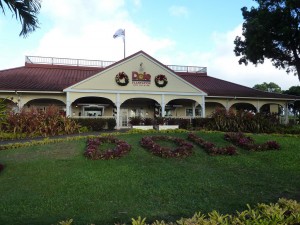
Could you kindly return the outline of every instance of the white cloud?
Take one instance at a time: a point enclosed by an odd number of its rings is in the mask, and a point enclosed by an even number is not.
[[[237,35],[241,35],[242,29],[241,25],[230,31],[223,33],[219,33],[215,32],[210,36],[214,44],[214,48],[208,52],[201,52],[197,51],[191,52],[175,52],[172,57],[164,55],[157,56],[163,63],[170,64],[170,63],[175,64],[198,66],[208,66],[208,75],[221,79],[247,86],[252,88],[255,84],[259,84],[265,82],[273,82],[279,85],[283,89],[287,89],[292,86],[299,85],[299,81],[297,77],[291,74],[287,74],[284,70],[279,70],[275,68],[269,60],[265,60],[265,63],[257,66],[250,63],[247,66],[243,65],[239,65],[238,60],[233,51],[234,47],[233,41]]]
[[[169,13],[174,16],[186,16],[184,17],[188,16],[189,13],[187,8],[183,6],[176,6],[174,5],[169,8]]]
[[[123,42],[121,38],[113,39],[113,35],[117,29],[122,28],[126,29],[126,56],[142,50],[150,54],[154,54],[161,49],[174,45],[172,40],[165,38],[154,38],[147,35],[145,31],[132,22],[124,6],[124,0],[118,0],[109,1],[105,0],[95,0],[89,1],[89,4],[83,4],[87,2],[80,0],[64,0],[61,7],[61,1],[55,0],[50,1],[46,1],[48,5],[44,5],[47,9],[46,14],[52,15],[54,19],[54,27],[47,32],[40,41],[37,47],[31,54],[38,55],[61,57],[94,59],[109,60],[115,61],[123,58]],[[65,8],[69,7],[66,11],[62,10],[56,10],[57,7]],[[140,2],[135,0],[133,4],[140,4]],[[94,9],[91,14],[90,9]]]

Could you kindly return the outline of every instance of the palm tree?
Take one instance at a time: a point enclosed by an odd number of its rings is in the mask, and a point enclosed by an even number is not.
[[[33,32],[37,27],[38,29],[38,20],[36,16],[39,12],[41,7],[41,0],[0,0],[0,8],[5,15],[5,7],[4,2],[17,19],[19,19],[22,25],[22,29],[19,35],[25,37],[27,37],[29,33]]]

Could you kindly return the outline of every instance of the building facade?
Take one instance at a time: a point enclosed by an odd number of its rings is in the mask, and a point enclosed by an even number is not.
[[[35,107],[43,111],[48,105],[57,105],[66,116],[86,118],[115,118],[117,123],[117,129],[129,127],[129,118],[137,116],[154,118],[159,117],[191,118],[200,117],[208,117],[218,106],[227,109],[246,109],[255,112],[279,112],[280,108],[287,113],[287,103],[299,100],[300,97],[264,92],[208,76],[205,67],[200,67],[165,65],[142,51],[140,51],[118,62],[90,60],[70,59],[39,57],[26,57],[25,66],[0,71],[0,98],[8,98],[13,109],[18,110],[23,107]]]

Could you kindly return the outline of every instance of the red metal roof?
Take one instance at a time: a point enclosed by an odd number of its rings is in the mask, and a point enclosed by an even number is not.
[[[216,97],[237,97],[248,98],[246,97],[252,98],[279,99],[300,99],[300,96],[296,96],[281,94],[266,92],[251,88],[230,82],[212,77],[204,74],[190,73],[176,73],[181,77],[188,82],[192,84],[201,90],[207,93],[211,97],[215,96]]]
[[[25,66],[11,69],[5,70],[0,71],[0,90],[27,91],[60,91],[89,77],[103,70],[103,68],[85,67],[64,66],[60,66],[35,64],[25,64]]]

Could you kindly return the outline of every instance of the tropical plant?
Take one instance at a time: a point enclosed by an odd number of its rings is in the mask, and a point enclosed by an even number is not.
[[[197,136],[193,133],[189,133],[188,136],[188,140],[189,140],[195,143],[200,146],[210,155],[236,155],[237,153],[237,151],[235,147],[233,146],[220,147],[216,147],[214,143],[206,141],[202,138],[198,136]]]
[[[22,27],[21,31],[19,35],[25,37],[30,33],[34,31],[38,27],[38,23],[37,14],[39,13],[41,6],[41,0],[0,0],[0,9],[1,7],[3,13],[5,14],[5,7],[4,3],[5,3],[7,7],[21,23]]]
[[[192,150],[193,146],[192,144],[187,142],[183,139],[169,136],[147,136],[143,137],[140,143],[142,147],[143,147],[149,150],[152,154],[165,158],[179,158],[186,157],[192,154],[193,152]],[[155,142],[157,142],[158,141],[166,141],[175,143],[178,147],[174,148],[173,148],[162,146]]]
[[[92,138],[88,139],[87,142],[87,147],[85,152],[84,155],[88,158],[93,160],[104,159],[108,160],[109,159],[119,158],[128,153],[131,149],[131,145],[130,145],[126,142],[122,140],[120,140],[113,136],[105,136],[107,137]],[[101,151],[99,148],[101,148],[101,146],[105,143],[115,144],[115,147],[111,149],[105,149]]]

